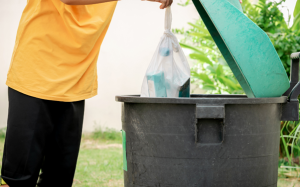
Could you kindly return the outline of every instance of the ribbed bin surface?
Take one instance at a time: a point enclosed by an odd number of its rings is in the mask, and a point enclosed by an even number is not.
[[[221,187],[258,187],[277,186],[278,157],[280,130],[281,104],[286,102],[286,97],[272,98],[250,99],[243,96],[205,95],[194,95],[188,99],[177,98],[141,98],[137,96],[117,96],[116,100],[124,103],[122,108],[122,127],[126,134],[127,171],[124,171],[125,187],[208,187],[212,186]]]

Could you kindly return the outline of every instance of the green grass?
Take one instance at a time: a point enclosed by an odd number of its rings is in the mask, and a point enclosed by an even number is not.
[[[76,171],[74,185],[72,186],[79,187],[106,187],[111,186],[116,187],[120,187],[124,186],[123,183],[123,172],[122,168],[123,164],[122,159],[122,150],[120,146],[118,148],[117,144],[110,144],[110,142],[107,144],[97,144],[94,142],[92,147],[87,148],[82,148],[79,155],[78,163]],[[85,141],[90,141],[88,140],[82,140]]]
[[[122,138],[121,131],[118,131],[110,129],[97,128],[93,133],[89,134],[84,134],[82,138],[81,147],[78,159],[74,182],[73,187],[123,187],[123,160],[122,153]],[[0,169],[2,165],[2,160],[3,150],[5,135],[5,129],[0,129]]]
[[[277,187],[300,187],[300,181],[295,179],[284,179],[280,178],[278,181],[278,183]]]
[[[123,178],[123,161],[122,157],[121,136],[121,132],[112,130],[110,132],[106,132],[103,129],[99,130],[99,129],[93,133],[89,134],[85,134],[82,139],[81,148],[79,155],[78,162],[76,170],[74,182],[73,187],[124,187]],[[300,181],[293,179],[279,178],[278,183],[278,187],[300,187]],[[4,143],[4,135],[1,135],[1,129],[0,131],[0,160],[2,160],[3,147]],[[1,161],[0,164],[1,167]]]
[[[100,128],[96,128],[94,132],[90,134],[84,134],[82,139],[81,146],[76,171],[74,182],[74,187],[123,187],[123,173],[122,166],[123,168],[122,145],[122,138],[121,131],[117,131],[113,129],[107,128]]]
[[[3,137],[0,136],[0,167],[2,167],[2,160],[3,154],[4,144],[5,140],[4,142],[5,139],[5,136]]]
[[[115,129],[109,128],[98,127],[87,137],[90,137],[94,139],[94,140],[111,141],[122,143],[122,136],[121,131],[116,131]]]

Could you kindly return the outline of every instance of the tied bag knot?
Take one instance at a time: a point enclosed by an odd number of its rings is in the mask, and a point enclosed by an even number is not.
[[[171,29],[166,29],[164,32],[164,33],[167,37],[171,39],[173,50],[175,52],[179,52],[179,48],[178,41],[176,37],[170,30]]]

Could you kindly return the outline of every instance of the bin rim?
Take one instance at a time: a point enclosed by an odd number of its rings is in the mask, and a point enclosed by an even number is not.
[[[235,104],[278,104],[287,103],[287,97],[285,96],[280,97],[264,98],[249,98],[245,95],[238,95],[230,94],[232,95],[222,94],[191,94],[191,98],[162,98],[140,97],[140,95],[118,95],[114,98],[118,102],[129,103],[133,103],[156,104],[205,104],[214,105]]]

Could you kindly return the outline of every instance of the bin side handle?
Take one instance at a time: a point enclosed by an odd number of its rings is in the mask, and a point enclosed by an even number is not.
[[[199,143],[202,145],[222,145],[223,141],[224,143],[225,131],[225,105],[205,105],[197,104],[196,107],[196,120],[197,120],[195,124],[195,143]],[[199,132],[201,135],[201,133],[205,133],[205,131],[203,132],[198,127],[198,121],[202,119],[207,119],[220,120],[222,125],[219,127],[215,126],[215,128],[219,129],[221,133],[220,135],[221,139],[219,143],[203,143],[199,142]],[[214,134],[213,132],[211,135]]]
[[[299,52],[291,54],[292,63],[291,61],[291,63],[290,88],[282,95],[288,97],[288,99],[287,103],[283,104],[282,107],[282,115],[281,120],[284,121],[298,121],[299,119],[299,104],[298,97],[300,94],[299,71],[300,51]]]
[[[199,103],[196,107],[196,118],[199,119],[225,119],[225,106],[223,105],[199,105]]]

